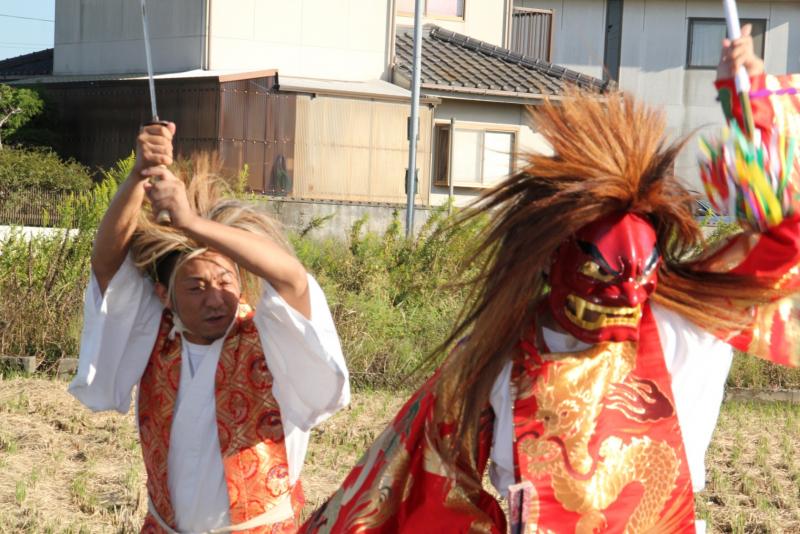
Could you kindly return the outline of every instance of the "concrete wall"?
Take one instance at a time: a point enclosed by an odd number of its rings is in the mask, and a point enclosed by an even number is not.
[[[13,235],[21,236],[27,240],[43,237],[64,236],[64,229],[59,228],[39,227],[14,226],[0,225],[0,244],[10,236]],[[67,232],[72,236],[77,235],[77,229],[72,229]]]
[[[437,25],[452,31],[459,33],[500,46],[504,46],[507,32],[507,17],[511,2],[507,0],[465,0],[464,7],[464,16],[463,20],[424,16],[423,22]],[[413,26],[414,21],[413,16],[398,14],[396,20],[397,25],[404,26]]]
[[[388,68],[391,26],[391,1],[384,0],[211,0],[211,28],[210,65],[212,69],[248,69],[277,68],[282,75],[342,80],[363,80],[388,79]]]
[[[54,74],[68,75],[91,74],[139,73],[146,72],[140,5],[139,1],[123,0],[57,0],[55,15]],[[154,1],[148,2],[149,30],[153,55],[154,69],[158,72],[175,72],[201,68],[204,40],[205,0],[182,0]]]
[[[624,4],[619,87],[654,105],[661,106],[666,110],[669,132],[671,136],[686,135],[698,128],[706,131],[719,128],[723,122],[713,85],[716,73],[712,70],[685,69],[688,43],[689,17],[723,17],[721,4],[716,0],[626,0]],[[606,2],[581,0],[515,0],[517,7],[533,7],[554,10],[553,62],[598,77],[602,76]],[[765,40],[765,62],[768,71],[777,74],[800,71],[800,8],[795,0],[738,1],[740,17],[767,19],[767,34]],[[689,187],[700,190],[696,167],[696,143],[692,140],[677,162],[676,171],[687,179]]]
[[[459,122],[477,123],[485,124],[488,129],[492,125],[510,126],[516,128],[516,146],[518,153],[523,154],[527,152],[547,152],[551,150],[543,140],[530,126],[525,106],[516,104],[512,104],[446,99],[435,108],[435,119],[439,122],[448,123],[451,118],[455,119],[457,128]],[[480,190],[472,188],[454,187],[455,205],[464,206],[480,194]],[[443,204],[448,200],[449,192],[448,187],[439,187],[434,185],[431,189],[430,203],[434,206]],[[453,155],[454,159],[459,157],[457,148]]]
[[[315,239],[334,239],[342,241],[346,240],[354,223],[362,217],[366,216],[364,231],[383,233],[393,221],[393,211],[397,210],[401,225],[405,228],[406,206],[394,205],[363,204],[333,201],[329,202],[271,198],[262,201],[270,213],[290,230],[301,233],[315,218],[329,217],[321,226],[310,231],[307,235]],[[417,206],[414,215],[414,228],[417,233],[430,217],[431,208]]]
[[[363,230],[383,233],[393,221],[393,214],[396,209],[401,222],[405,229],[405,205],[375,204],[365,204],[334,201],[310,201],[291,199],[265,198],[256,202],[266,207],[270,213],[290,230],[297,232],[303,231],[315,218],[329,217],[320,227],[310,231],[308,235],[316,239],[330,239],[346,240],[354,223],[362,217],[367,217]],[[58,228],[26,227],[0,225],[0,245],[12,232],[23,237],[27,240],[40,237],[62,236],[65,230]],[[414,224],[415,232],[418,232],[428,219],[431,212],[431,207],[415,206]],[[71,236],[77,235],[77,230],[68,230]]]
[[[716,77],[715,70],[685,69],[688,43],[689,17],[723,17],[719,1],[629,0],[624,4],[620,85],[624,90],[632,91],[650,103],[665,106],[671,135],[686,135],[699,128],[703,131],[715,131],[722,125],[724,118],[717,102],[713,83]],[[768,72],[778,74],[800,70],[800,9],[795,2],[766,1],[762,2],[738,2],[740,17],[767,19],[767,33],[765,37],[765,61]],[[686,177],[692,187],[699,190],[700,184],[696,168],[696,143],[692,140],[679,158],[676,169],[679,174]],[[664,42],[671,42],[672,46],[664,46]]]

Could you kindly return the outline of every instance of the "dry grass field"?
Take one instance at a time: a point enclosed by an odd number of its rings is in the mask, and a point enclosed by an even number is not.
[[[66,383],[39,379],[14,378],[0,382],[0,533],[52,533],[137,532],[146,504],[144,477],[133,416],[89,413],[66,393]],[[697,500],[698,514],[709,522],[711,532],[800,532],[800,406],[749,403],[726,403],[708,459],[708,488]],[[403,402],[403,395],[377,391],[355,393],[352,405],[315,432],[303,474],[309,510],[315,508],[338,483]]]

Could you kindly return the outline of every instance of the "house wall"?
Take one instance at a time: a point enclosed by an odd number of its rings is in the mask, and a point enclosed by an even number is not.
[[[604,52],[606,1],[593,0],[514,0],[514,7],[545,9],[553,10],[552,59],[553,63],[599,78],[603,75],[602,68]]]
[[[140,5],[138,1],[120,0],[57,0],[55,8],[54,58],[54,75],[137,73],[146,72]],[[153,57],[153,65],[156,72],[175,72],[201,68],[204,44],[204,0],[168,0],[148,3],[149,30]]]
[[[406,199],[404,174],[408,162],[407,119],[409,111],[409,102],[391,102],[332,96],[319,96],[297,95],[297,109],[294,173],[294,197],[306,199],[341,200],[371,202],[404,203]],[[429,203],[430,134],[431,110],[423,105],[420,109],[420,138],[417,158],[420,171],[416,202],[425,205]]]
[[[716,0],[624,0],[619,86],[624,90],[630,91],[649,103],[663,107],[666,111],[669,133],[674,136],[689,134],[699,128],[704,131],[720,127],[724,120],[717,103],[713,82],[716,76],[713,70],[686,69],[689,23],[689,17],[724,17],[721,4]],[[602,76],[606,3],[586,0],[515,0],[517,7],[533,7],[554,10],[553,62],[598,77]],[[765,39],[765,61],[768,72],[778,74],[800,71],[800,10],[794,0],[738,1],[740,17],[767,19],[767,33]],[[691,140],[675,165],[677,173],[685,177],[690,187],[701,190],[696,164],[696,143]]]
[[[527,152],[550,152],[549,147],[544,141],[540,134],[536,133],[530,126],[525,105],[505,103],[497,103],[465,100],[445,99],[436,107],[435,118],[437,122],[447,123],[453,118],[456,122],[456,128],[459,122],[478,123],[485,124],[488,129],[493,125],[510,126],[516,129],[516,151],[521,155]],[[457,206],[464,206],[480,194],[481,189],[458,187],[454,187],[454,201]],[[449,188],[432,185],[430,205],[439,205],[445,203],[449,198]],[[452,157],[457,158],[458,154],[457,149]]]
[[[423,17],[423,24],[434,24],[455,32],[459,33],[500,46],[505,46],[507,19],[510,4],[510,0],[465,0],[464,9],[465,15],[462,20],[458,20],[436,17]],[[414,22],[413,16],[404,15],[398,12],[396,20],[398,26],[413,26]]]
[[[715,70],[685,69],[688,44],[689,18],[724,16],[718,1],[627,0],[623,16],[622,45],[620,85],[623,89],[631,91],[650,103],[666,106],[669,131],[674,135],[687,135],[699,128],[703,131],[712,131],[722,126],[724,117],[717,102],[713,83],[716,77]],[[760,2],[738,2],[740,17],[767,19],[767,32],[765,38],[765,63],[768,71],[777,74],[800,71],[800,10],[795,2],[764,1]],[[675,171],[686,178],[692,188],[701,190],[696,164],[696,143],[692,140],[680,156]],[[669,47],[662,44],[670,40],[673,44]]]
[[[151,1],[147,5],[154,68],[156,72],[177,72],[203,68],[222,71],[277,69],[284,75],[343,80],[363,80],[388,79],[392,38],[392,0],[169,0]],[[146,68],[139,1],[130,0],[58,0],[56,6],[54,74],[108,74],[145,72]]]
[[[210,68],[215,69],[229,69],[246,70],[264,68],[276,68],[282,75],[342,80],[363,80],[388,79],[388,69],[391,27],[391,0],[211,0],[211,23]]]

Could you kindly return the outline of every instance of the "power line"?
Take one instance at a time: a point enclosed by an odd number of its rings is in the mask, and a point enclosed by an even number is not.
[[[41,51],[36,49],[39,47],[32,47],[12,46],[8,46],[0,45],[0,48],[7,49],[27,50],[31,50],[33,52]]]
[[[6,14],[0,14],[0,18],[1,17],[20,19],[27,20],[40,21],[49,22],[53,22],[55,21],[51,19],[47,19],[31,17],[18,16]]]
[[[51,45],[53,44],[43,43],[19,42],[0,42],[0,45],[21,45],[24,47],[49,46],[53,46]]]

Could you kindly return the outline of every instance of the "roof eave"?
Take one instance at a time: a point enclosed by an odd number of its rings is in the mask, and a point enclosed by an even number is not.
[[[354,91],[319,88],[296,87],[289,85],[281,85],[278,90],[283,93],[288,93],[309,95],[316,96],[320,95],[325,96],[332,96],[388,102],[399,102],[406,103],[410,101],[410,96],[390,95],[365,91]],[[429,95],[421,95],[420,99],[420,103],[424,105],[436,105],[440,103],[440,99]]]
[[[537,93],[525,93],[444,85],[423,83],[420,88],[425,90],[426,96],[432,96],[444,99],[451,99],[481,101],[488,101],[500,103],[521,104],[525,105],[542,103],[546,100],[563,100],[563,95],[545,95]],[[399,69],[394,69],[394,83],[406,89],[410,89],[410,79]]]
[[[480,88],[464,87],[436,84],[421,84],[421,87],[429,93],[434,92],[443,96],[450,94],[469,96],[483,100],[481,97],[500,97],[519,100],[529,104],[531,101],[560,100],[564,98],[560,95],[546,95],[538,93],[524,93],[518,92],[497,90],[485,88]]]

